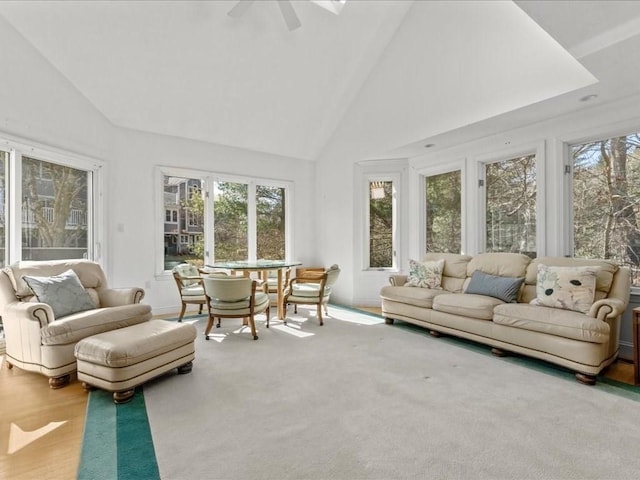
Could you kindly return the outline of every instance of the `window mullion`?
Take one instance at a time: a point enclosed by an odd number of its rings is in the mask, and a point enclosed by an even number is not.
[[[22,224],[22,154],[18,151],[12,148],[9,158],[9,170],[7,186],[8,210],[8,219],[7,224],[9,232],[7,251],[7,265],[21,260]]]

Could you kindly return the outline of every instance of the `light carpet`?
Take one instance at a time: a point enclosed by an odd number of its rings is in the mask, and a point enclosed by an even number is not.
[[[572,372],[518,357],[494,358],[487,347],[449,338],[431,338],[424,329],[398,322],[390,327],[379,317],[332,306],[323,326],[318,325],[313,309],[299,308],[299,316],[289,312],[287,326],[274,320],[269,329],[259,320],[259,340],[255,342],[236,320],[224,320],[209,342],[199,334],[193,371],[187,375],[167,374],[144,385],[144,399],[160,477],[165,480],[200,479],[398,479],[421,478],[446,479],[637,479],[640,471],[640,396],[638,390],[602,380],[593,388],[575,382]],[[202,333],[206,320],[199,317],[190,319]]]

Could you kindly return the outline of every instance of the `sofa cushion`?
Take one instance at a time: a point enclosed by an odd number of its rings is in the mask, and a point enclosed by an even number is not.
[[[463,292],[463,286],[466,279],[467,266],[472,257],[467,255],[450,253],[428,253],[423,257],[423,261],[436,261],[441,259],[445,260],[441,284],[442,288],[450,292],[459,293]]]
[[[449,292],[438,289],[416,288],[412,288],[404,286],[384,286],[381,290],[380,294],[382,298],[393,301],[425,308],[432,308],[433,300],[436,296],[451,294]]]
[[[542,264],[552,266],[588,266],[597,267],[595,301],[605,298],[607,298],[613,283],[613,278],[620,267],[611,261],[605,260],[588,259],[564,257],[540,257],[533,260],[527,269],[525,284],[521,298],[521,302],[528,303],[537,296],[536,285],[537,281],[538,265]]]
[[[549,266],[539,263],[537,278],[537,297],[531,301],[532,304],[587,313],[594,301],[597,267],[579,267]]]
[[[92,261],[81,259],[71,259],[69,260],[35,261],[20,261],[4,267],[3,270],[10,279],[17,298],[31,297],[33,293],[22,277],[25,276],[41,276],[39,277],[58,275],[70,269],[72,269],[78,276],[82,285],[85,289],[90,288],[95,288],[106,287],[107,283],[101,266],[97,263]]]
[[[460,294],[452,294],[436,296],[433,301],[433,310],[435,310],[447,313],[480,319],[491,320],[493,317],[493,311],[496,306],[505,303],[502,301],[488,296],[462,293]]]
[[[516,302],[518,298],[518,293],[525,277],[518,278],[506,277],[487,274],[479,270],[474,271],[465,293],[470,294],[487,295],[501,300],[505,302]]]
[[[533,331],[566,338],[594,343],[604,343],[608,341],[610,336],[610,329],[607,323],[578,312],[527,304],[503,304],[495,307],[493,322],[497,324]]]
[[[38,301],[50,305],[56,318],[60,318],[75,313],[97,308],[91,297],[85,290],[76,274],[73,270],[70,269],[60,274],[46,277],[25,275],[22,277],[34,294]]]
[[[71,344],[92,335],[141,323],[151,318],[151,306],[144,304],[130,304],[127,305],[89,310],[69,315],[61,319],[57,319],[41,329],[41,336],[43,345],[54,345]]]
[[[445,261],[443,260],[419,262],[409,259],[409,274],[407,280],[406,286],[439,289],[441,288],[441,282]]]

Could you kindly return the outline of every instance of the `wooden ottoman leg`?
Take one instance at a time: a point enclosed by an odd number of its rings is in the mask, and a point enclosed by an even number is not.
[[[192,371],[193,363],[191,361],[187,363],[178,367],[177,368],[178,373],[181,374],[186,374]]]
[[[127,403],[133,399],[135,393],[135,389],[129,389],[131,390],[127,390],[119,392],[115,392],[113,393],[113,397],[114,403],[119,404]]]
[[[84,390],[89,391],[97,390],[95,389],[97,388],[91,385],[86,382],[82,382],[82,386]]]

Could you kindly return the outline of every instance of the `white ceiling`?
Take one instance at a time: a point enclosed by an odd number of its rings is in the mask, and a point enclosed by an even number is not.
[[[594,90],[602,101],[640,92],[640,66],[640,2],[560,1],[481,2],[378,0],[349,0],[338,17],[308,0],[292,1],[302,28],[289,32],[275,0],[256,0],[239,20],[226,15],[238,0],[218,1],[94,1],[0,2],[0,13],[112,123],[124,127],[316,161],[330,145],[350,145],[363,159],[424,153],[423,143],[446,144],[583,107],[576,98]],[[624,57],[625,76],[615,73]]]

